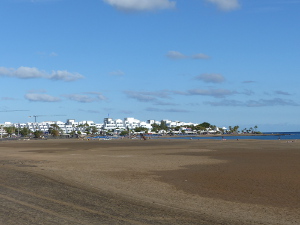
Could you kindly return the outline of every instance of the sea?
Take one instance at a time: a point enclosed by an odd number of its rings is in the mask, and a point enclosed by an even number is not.
[[[226,135],[222,136],[222,135],[209,136],[203,135],[199,136],[187,135],[179,135],[167,137],[168,136],[161,136],[151,135],[152,136],[145,135],[153,139],[159,138],[180,139],[202,139],[223,140],[244,139],[265,140],[295,140],[300,139],[300,132],[265,132],[260,135],[249,135],[245,134],[241,135]],[[109,140],[119,138],[118,136],[98,136],[94,137],[88,137],[92,139],[96,139]]]
[[[220,135],[212,136],[204,136],[206,135],[200,136],[193,136],[185,135],[172,137],[172,139],[207,139],[218,140],[222,140],[227,139],[225,140],[240,139],[245,139],[264,140],[295,140],[300,139],[300,132],[264,132],[263,134],[259,135],[246,135],[248,134],[240,135],[236,135],[238,136],[232,135],[225,136]]]

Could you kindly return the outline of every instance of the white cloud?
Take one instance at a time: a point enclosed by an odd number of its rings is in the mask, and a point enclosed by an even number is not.
[[[174,105],[172,106],[178,105],[178,104],[171,102],[157,101],[153,104],[158,105],[165,106],[170,105]]]
[[[60,99],[56,97],[51,96],[46,94],[36,93],[29,93],[25,95],[25,98],[30,101],[39,102],[56,102],[60,101]]]
[[[203,75],[196,76],[195,79],[205,81],[203,82],[210,83],[221,83],[225,81],[225,78],[220,74],[201,74]]]
[[[237,9],[241,6],[240,5],[238,1],[239,0],[205,0],[211,3],[216,5],[220,10],[225,11],[229,11]]]
[[[101,112],[102,111],[96,110],[89,110],[83,109],[79,109],[79,111],[80,111],[88,113],[100,114]]]
[[[108,100],[107,99],[101,92],[88,92],[85,94],[95,95],[97,100],[102,100],[100,101],[104,100]]]
[[[249,96],[254,94],[254,91],[250,89],[246,89],[243,91],[239,93],[241,94],[248,95]]]
[[[207,59],[211,58],[207,55],[202,53],[200,53],[190,56],[186,55],[178,51],[169,51],[169,53],[168,51],[166,55],[168,58],[175,59],[183,59],[187,58],[198,59]]]
[[[41,3],[48,2],[61,1],[59,0],[27,0],[33,3]]]
[[[59,55],[58,54],[54,52],[52,52],[48,55],[51,57],[55,57]]]
[[[127,110],[121,110],[120,112],[123,114],[133,114],[133,111]]]
[[[100,100],[106,100],[107,98],[101,94],[99,94],[101,93],[97,94],[97,98]]]
[[[247,106],[250,107],[255,107],[272,106],[300,106],[299,104],[291,100],[278,98],[275,98],[271,99],[261,99],[257,101],[258,100],[252,100],[247,102]]]
[[[76,94],[62,95],[65,97],[69,99],[70,100],[79,102],[84,103],[88,103],[93,102],[106,100],[107,98],[100,93],[98,92],[88,92],[84,94]]]
[[[126,74],[124,72],[120,70],[117,70],[109,73],[111,74],[109,75],[114,76],[122,76]]]
[[[68,95],[64,95],[64,97],[68,98],[70,100],[79,102],[83,103],[87,103],[94,102],[95,100],[95,98],[93,98],[87,95],[75,94],[72,94]]]
[[[0,101],[1,100],[8,101],[13,100],[17,100],[15,98],[9,97],[1,97]]]
[[[235,106],[233,107],[238,106],[245,106],[243,102],[235,100],[223,100],[219,102],[212,102],[208,101],[204,102],[205,104],[213,106],[225,106],[230,107]]]
[[[201,53],[197,54],[196,54],[191,57],[194,59],[209,59],[210,57],[208,55]]]
[[[53,52],[49,53],[43,52],[37,52],[36,54],[43,57],[56,57],[59,55],[57,53]]]
[[[169,58],[174,59],[180,59],[187,58],[187,56],[177,51],[170,51],[165,55]]]
[[[248,80],[246,81],[241,82],[247,84],[253,83],[256,83],[256,81]]]
[[[300,106],[300,104],[297,103],[291,100],[284,99],[278,98],[274,98],[272,99],[266,99],[254,100],[250,100],[245,102],[234,100],[223,100],[219,102],[209,102],[211,101],[204,102],[205,104],[213,106],[217,106],[236,107],[260,107],[279,106]]]
[[[124,92],[127,96],[127,97],[138,100],[138,101],[143,102],[150,102],[158,100],[154,97],[150,95],[139,92],[131,91],[124,91]]]
[[[193,90],[188,90],[188,92],[183,94],[188,95],[194,95],[211,96],[217,98],[223,98],[229,95],[233,95],[237,93],[234,91],[229,90],[225,89],[191,89]],[[176,93],[179,94],[181,93]]]
[[[217,98],[223,98],[230,95],[234,95],[238,92],[225,89],[192,89],[185,92],[183,91],[173,91],[174,94],[181,95],[185,95],[187,96],[192,95],[196,95],[209,96]]]
[[[275,91],[275,94],[282,95],[292,95],[290,93],[283,91],[277,90],[279,91]]]
[[[84,78],[85,77],[78,73],[71,73],[67,71],[61,71],[57,70],[59,71],[53,71],[50,77],[49,78],[53,80],[58,80],[69,81],[73,81]]]
[[[15,77],[23,79],[34,78],[39,78],[47,76],[45,72],[33,67],[32,68],[28,67],[20,67],[17,69],[10,68],[0,67],[0,76],[4,76]]]
[[[120,10],[125,11],[148,11],[152,10],[169,9],[173,8],[177,5],[176,4],[174,1],[164,0],[104,0],[104,2],[105,2]]]
[[[183,113],[181,112],[185,113],[190,111],[183,109],[172,108],[168,109],[161,109],[152,107],[148,107],[147,109],[146,107],[146,111],[155,112],[160,112],[175,113]]]
[[[124,91],[123,93],[128,97],[136,100],[142,102],[154,102],[161,103],[158,99],[158,98],[162,98],[165,99],[170,98],[169,95],[170,94],[169,91],[163,90],[161,91],[154,92],[140,91],[141,92],[135,91]]]
[[[16,69],[12,68],[0,67],[0,76],[17,77],[15,78],[25,79],[42,78],[55,80],[72,81],[73,81],[84,78],[84,76],[78,73],[72,73],[65,70],[66,71],[59,71],[61,70],[56,71],[52,71],[52,72],[53,73],[49,74],[47,72],[40,70],[34,67],[23,67],[23,66]]]

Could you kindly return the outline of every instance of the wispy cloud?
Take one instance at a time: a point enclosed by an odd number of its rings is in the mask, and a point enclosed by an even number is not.
[[[166,55],[168,58],[173,59],[182,59],[187,58],[187,56],[177,51],[169,51]]]
[[[55,57],[59,55],[58,54],[54,52],[52,52],[48,55],[51,57]]]
[[[205,104],[213,106],[226,106],[230,107],[235,106],[246,106],[246,104],[240,101],[234,100],[221,100],[223,101],[215,102],[207,101],[203,103]]]
[[[240,5],[238,0],[205,0],[208,2],[213,4],[219,9],[223,11],[230,11],[235,10],[241,7],[240,6]]]
[[[247,106],[252,107],[272,106],[300,106],[299,104],[294,102],[294,101],[286,99],[276,98],[272,98],[274,99],[261,99],[257,101],[256,100],[252,100],[247,102]]]
[[[174,94],[185,95],[194,95],[209,96],[217,98],[224,98],[224,97],[232,95],[237,94],[237,92],[226,89],[192,89],[185,92],[179,91],[173,91]]]
[[[194,77],[194,79],[204,81],[202,82],[211,83],[223,83],[225,81],[225,77],[224,79],[223,75],[219,74],[201,74],[201,75]]]
[[[241,82],[247,84],[253,83],[255,83],[257,82],[250,80],[248,80],[246,81]]]
[[[169,93],[170,95],[169,91],[164,90],[162,91],[153,92],[139,91],[124,91],[123,93],[128,97],[136,100],[142,102],[158,102],[158,98],[162,98],[165,99],[170,98]]]
[[[70,94],[68,95],[62,95],[65,97],[69,99],[70,100],[83,103],[88,103],[96,101],[94,100],[96,99],[92,97],[87,95],[77,94]]]
[[[59,55],[57,53],[53,52],[49,53],[43,52],[38,52],[35,54],[37,54],[43,57],[56,57]]]
[[[147,109],[146,107],[146,111],[155,112],[161,112],[176,113],[180,113],[184,112],[185,113],[190,111],[183,109],[172,108],[168,109],[161,109],[152,107],[148,107]]]
[[[23,66],[16,69],[12,68],[0,67],[0,77],[2,76],[13,77],[23,79],[32,79],[41,78],[53,80],[72,81],[73,81],[84,78],[84,76],[78,73],[72,73],[65,70],[63,71],[59,70],[55,71],[53,71],[50,74],[42,70],[40,70],[34,67],[23,67]]]
[[[213,106],[218,106],[237,107],[259,107],[278,106],[300,106],[300,104],[295,102],[291,100],[284,99],[278,98],[274,98],[272,99],[268,99],[252,100],[246,101],[246,102],[234,100],[223,100],[218,102],[214,102],[208,101],[204,102],[205,104]]]
[[[127,12],[134,11],[149,11],[166,9],[170,9],[175,8],[176,4],[176,2],[175,1],[163,0],[102,0],[105,2],[119,10]]]
[[[19,67],[18,69],[10,68],[0,67],[0,76],[4,76],[15,77],[23,79],[38,78],[46,77],[46,72],[36,69],[38,68],[30,67]]]
[[[52,96],[47,94],[41,93],[29,93],[25,94],[25,99],[26,99],[32,102],[56,102],[61,101],[61,99],[57,97]]]
[[[131,98],[141,102],[149,102],[156,101],[157,99],[157,98],[149,94],[146,94],[142,92],[128,91],[124,91],[125,95],[129,98]]]
[[[67,71],[52,71],[51,76],[50,74],[49,79],[54,80],[61,80],[69,82],[70,81],[74,81],[79,79],[83,79],[85,77],[78,73],[71,73]]]
[[[97,114],[101,113],[101,111],[95,110],[79,109],[79,111],[80,111],[88,113]]]
[[[300,4],[300,1],[298,0],[278,0],[280,1],[273,0],[275,1],[266,2],[262,1],[260,2],[265,3],[264,5],[260,7],[255,9],[254,12],[259,13],[276,13],[280,11],[285,10],[287,10],[283,8],[287,5],[291,5],[291,6],[295,4]]]
[[[194,55],[190,57],[192,58],[195,59],[209,59],[210,57],[208,55],[201,53],[197,54]]]
[[[287,92],[281,91],[277,90],[279,91],[275,91],[275,94],[282,95],[291,95],[291,94]]]
[[[1,97],[0,101],[1,100],[6,101],[12,101],[17,99],[10,97]]]
[[[107,96],[106,98],[101,92],[86,92],[86,94],[95,95],[95,98],[102,101],[103,100],[107,100]]]
[[[129,115],[134,113],[132,112],[134,111],[127,110],[121,110],[120,113]]]
[[[170,58],[171,59],[188,59],[186,58],[195,59],[208,59],[211,58],[207,55],[202,53],[200,53],[190,56],[186,55],[178,51],[176,51],[172,50],[172,51],[167,52],[166,57]]]
[[[82,103],[89,103],[93,102],[106,100],[107,98],[104,96],[99,92],[87,92],[83,94],[72,94],[64,95],[62,96],[70,100]]]
[[[18,0],[21,1],[33,3],[45,3],[50,2],[63,1],[61,0]]]
[[[168,105],[172,105],[173,106],[178,105],[178,104],[171,102],[157,101],[153,104],[158,105],[164,106]]]
[[[154,92],[138,91],[124,91],[123,93],[129,98],[134,99],[140,102],[149,103],[153,104],[151,105],[167,106],[171,106],[178,105],[178,104],[171,102],[162,101],[162,99],[171,99],[170,94],[173,93],[167,90],[163,90],[161,91]]]
[[[272,3],[279,4],[300,4],[300,0],[286,0],[282,1],[275,1]]]
[[[246,89],[241,92],[239,92],[240,94],[247,95],[249,96],[254,94],[254,91],[249,89]]]
[[[122,76],[126,74],[124,72],[120,70],[115,70],[117,71],[113,71],[109,73],[111,76]]]

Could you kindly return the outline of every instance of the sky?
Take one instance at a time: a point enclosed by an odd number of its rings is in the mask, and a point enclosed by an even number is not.
[[[132,117],[145,121],[149,119],[161,120],[165,119],[197,123],[208,122],[219,127],[238,126],[242,129],[257,126],[259,131],[300,131],[300,0],[112,0],[0,0],[1,21],[0,50],[0,123],[9,122],[26,122],[75,119],[76,121],[91,120],[97,123],[102,123],[105,117],[117,119]]]

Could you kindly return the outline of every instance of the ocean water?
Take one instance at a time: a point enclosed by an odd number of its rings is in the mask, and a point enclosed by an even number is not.
[[[300,139],[300,132],[266,132],[261,135],[257,136],[250,136],[245,135],[241,136],[242,135],[236,136],[224,136],[220,135],[212,137],[205,136],[196,136],[194,137],[186,135],[172,137],[172,139],[207,139],[218,140],[222,140],[223,138],[227,140],[240,139],[245,139],[264,140],[295,140]]]

